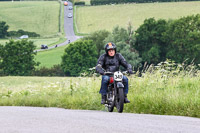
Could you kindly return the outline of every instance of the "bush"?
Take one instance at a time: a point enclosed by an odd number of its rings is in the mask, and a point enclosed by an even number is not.
[[[33,72],[33,76],[64,76],[64,72],[61,67],[61,65],[54,65],[54,66],[50,68],[42,67],[38,69]]]
[[[169,27],[166,32],[165,37],[167,41],[165,42],[168,44],[166,57],[171,59],[179,63],[185,62],[189,65],[192,61],[193,62],[196,64],[200,64],[200,20],[200,14],[196,15],[193,15],[181,18],[170,23]]]
[[[107,36],[108,38],[108,36],[110,33],[108,31],[104,30],[99,30],[101,31],[97,31],[93,33],[87,37],[83,38],[86,40],[92,40],[94,44],[96,44],[97,51],[98,53],[98,58],[100,55],[101,50],[104,50],[104,45],[107,43],[104,41]]]
[[[135,41],[135,36],[131,25],[130,22],[127,29],[126,29],[118,27],[118,26],[113,29],[112,33],[108,35],[108,37],[103,41],[108,42],[114,42],[116,44],[117,48],[117,52],[121,53],[128,63],[132,65],[132,66],[135,70],[139,68],[141,65],[141,60],[142,60],[139,56],[138,52],[135,50],[134,50],[132,46],[133,46]]]
[[[200,14],[196,14],[198,15],[194,15],[181,18],[176,20],[170,21],[166,21],[161,19],[159,20],[155,20],[154,18],[146,19],[142,25],[137,29],[136,34],[136,42],[134,46],[137,51],[139,51],[140,56],[142,57],[143,63],[146,62],[150,64],[156,64],[160,62],[164,61],[168,58],[173,60],[178,63],[186,62],[184,63],[189,64],[193,63],[196,64],[200,64]]]
[[[91,5],[101,5],[112,4],[127,3],[145,3],[160,2],[171,2],[186,1],[200,1],[198,0],[91,0]]]
[[[97,61],[97,54],[96,47],[91,40],[87,40],[83,41],[78,41],[74,43],[71,43],[65,50],[65,52],[63,56],[62,57],[62,62],[61,64],[62,68],[67,76],[78,76],[83,72],[86,70],[95,66]]]
[[[134,48],[138,51],[139,51],[140,56],[142,57],[143,63],[145,62],[156,64],[162,61],[165,61],[166,59],[166,52],[167,46],[165,38],[163,38],[163,34],[167,31],[167,25],[168,25],[167,21],[160,19],[161,20],[156,20],[153,18],[148,18],[150,19],[146,19],[142,25],[137,29],[136,34],[136,42],[134,46]]]
[[[81,2],[75,2],[75,5],[85,5],[85,2],[83,1],[79,1]]]
[[[4,70],[0,69],[0,76],[6,76],[3,71]]]
[[[5,38],[8,34],[7,29],[8,31],[9,26],[5,24],[7,23],[3,21],[0,21],[0,38]]]
[[[20,76],[24,76],[31,75],[32,72],[38,64],[39,63],[35,62],[34,57],[36,54],[34,51],[36,47],[33,43],[32,41],[29,41],[25,39],[22,40],[18,41],[15,41],[11,40],[5,45],[1,45],[0,43],[0,67],[5,75]]]
[[[16,31],[12,31],[8,32],[8,36],[11,37],[18,37],[24,35],[28,35],[30,37],[40,37],[40,35],[34,32],[30,32],[26,31],[19,29],[21,30]]]

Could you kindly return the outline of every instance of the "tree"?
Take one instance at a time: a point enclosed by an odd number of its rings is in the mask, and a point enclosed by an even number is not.
[[[131,46],[133,46],[135,42],[135,38],[134,34],[133,29],[130,23],[129,24],[127,30],[118,26],[113,29],[112,34],[108,34],[110,35],[105,39],[105,42],[114,42],[116,44],[117,48],[117,52],[120,52],[122,54],[129,64],[130,64],[136,69],[141,66],[141,62],[142,60],[139,56],[138,52]]]
[[[131,49],[130,45],[125,44],[127,43],[122,42],[118,42],[117,45],[118,52],[120,52],[124,57],[128,63],[132,65],[133,68],[138,69],[140,66],[141,68],[141,63],[142,59],[140,58],[138,53],[133,51],[131,51]]]
[[[165,35],[168,45],[168,52],[166,53],[166,57],[175,61],[179,63],[185,62],[187,63],[191,63],[192,61],[196,64],[200,64],[200,14],[196,15],[194,15],[181,18],[170,23],[169,27]]]
[[[121,28],[118,26],[114,27],[114,28],[112,32],[112,35],[114,40],[112,41],[117,42],[119,42],[124,41],[122,42],[127,42],[129,38],[128,31],[126,29],[122,28]]]
[[[143,63],[145,62],[156,64],[162,61],[165,61],[166,59],[167,45],[164,38],[163,39],[163,35],[166,32],[168,24],[166,21],[161,19],[156,21],[154,18],[149,18],[151,19],[146,19],[142,25],[137,29],[136,34],[136,42],[134,46],[134,48],[138,51],[139,51],[140,56],[142,57]]]
[[[8,34],[7,29],[8,31],[9,26],[5,24],[7,23],[3,21],[0,21],[0,38],[5,38]]]
[[[69,45],[65,50],[65,52],[63,56],[62,57],[62,62],[61,64],[62,68],[67,76],[79,76],[81,72],[88,70],[90,68],[95,66],[97,61],[97,56],[96,45],[94,45],[92,40],[84,40],[82,41],[78,41]]]
[[[108,36],[110,33],[108,31],[104,30],[99,30],[101,31],[97,31],[93,33],[89,36],[84,38],[86,40],[92,40],[93,42],[96,46],[98,54],[97,56],[99,57],[100,55],[100,51],[104,49],[105,42],[104,41],[107,36],[108,38]]]
[[[34,51],[36,47],[33,43],[34,42],[30,41],[23,39],[24,40],[16,41],[10,40],[5,46],[0,44],[0,67],[6,75],[20,76],[24,76],[31,75],[32,73],[32,72],[39,63],[35,62],[34,57],[37,54]]]

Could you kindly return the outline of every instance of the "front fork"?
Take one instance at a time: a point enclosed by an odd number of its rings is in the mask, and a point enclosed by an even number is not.
[[[117,90],[117,95],[119,91],[118,90],[119,89],[124,89],[124,86],[122,82],[116,82],[115,85],[116,90]]]
[[[122,82],[115,82],[114,84],[115,92],[114,90],[115,94],[115,95],[118,101],[119,95],[119,89],[124,89],[124,86]]]

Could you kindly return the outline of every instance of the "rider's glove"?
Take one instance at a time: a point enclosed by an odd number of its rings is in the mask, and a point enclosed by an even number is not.
[[[104,72],[100,72],[101,75],[104,75]]]
[[[104,75],[104,71],[103,70],[99,72],[101,75]]]
[[[130,74],[134,74],[132,70],[128,70],[126,71]]]

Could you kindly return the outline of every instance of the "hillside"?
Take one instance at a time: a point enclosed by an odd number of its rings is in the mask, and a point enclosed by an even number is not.
[[[42,36],[53,36],[57,35],[59,28],[58,29],[59,23],[59,12],[60,4],[56,1],[47,1],[49,2],[42,1],[38,1],[30,2],[32,1],[29,1],[25,2],[1,2],[0,5],[0,21],[5,21],[9,26],[9,31],[22,29],[31,32],[35,32],[41,35]]]
[[[37,53],[36,60],[37,61],[41,63],[39,67],[45,67],[50,68],[54,65],[60,64],[61,62],[61,56],[63,56],[64,52],[64,50],[67,46],[68,45],[60,47],[53,49],[49,50],[40,52]]]
[[[112,30],[114,26],[118,25],[121,27],[126,27],[129,21],[130,22],[131,22],[134,28],[136,29],[142,24],[145,19],[153,17],[157,19],[176,19],[181,17],[190,15],[200,13],[200,1],[195,1],[197,2],[186,2],[154,3],[130,4],[109,5],[95,6],[77,6],[76,11],[76,24],[79,32],[82,33],[90,33],[98,30],[105,29],[110,31]]]

